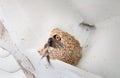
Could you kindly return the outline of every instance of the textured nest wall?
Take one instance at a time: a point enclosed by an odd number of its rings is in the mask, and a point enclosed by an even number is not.
[[[77,65],[80,59],[82,54],[81,55],[82,51],[82,47],[81,49],[80,44],[78,40],[77,40],[71,35],[66,32],[63,31],[57,28],[56,28],[52,30],[50,34],[50,37],[53,37],[55,35],[59,35],[61,38],[61,42],[63,45],[63,47],[59,48],[51,48],[50,50],[50,54],[49,54],[51,59],[57,59],[70,64],[73,65]],[[42,56],[42,53],[41,54]]]

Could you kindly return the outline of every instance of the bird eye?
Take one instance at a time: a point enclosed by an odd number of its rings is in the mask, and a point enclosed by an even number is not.
[[[58,41],[62,40],[60,39],[62,38],[58,35],[55,35],[53,36],[55,40],[56,39]]]

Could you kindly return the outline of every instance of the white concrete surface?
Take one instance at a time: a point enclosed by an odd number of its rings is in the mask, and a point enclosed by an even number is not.
[[[113,17],[113,18],[106,20],[100,23],[96,24],[96,26],[98,26],[93,36],[93,37],[90,42],[89,46],[90,46],[87,52],[82,59],[81,63],[80,63],[79,67],[89,71],[100,75],[104,77],[105,78],[119,78],[120,76],[119,71],[120,73],[120,60],[119,62],[120,56],[120,40],[119,42],[120,38],[120,25],[119,27],[120,23],[120,17]]]

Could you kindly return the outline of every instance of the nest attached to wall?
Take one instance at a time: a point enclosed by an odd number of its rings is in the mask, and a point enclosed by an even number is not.
[[[60,36],[61,40],[60,41],[63,45],[63,47],[61,48],[54,48],[50,49],[50,51],[49,55],[51,59],[57,59],[69,64],[76,66],[78,63],[82,55],[82,47],[81,49],[79,41],[74,38],[73,36],[68,33],[61,30],[57,28],[56,28],[52,30],[50,34],[50,37],[52,37],[57,34],[58,35]],[[42,51],[41,50],[40,55],[43,55]]]

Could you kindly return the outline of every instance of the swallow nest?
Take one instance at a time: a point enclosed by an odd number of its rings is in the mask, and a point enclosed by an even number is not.
[[[61,42],[63,45],[63,47],[59,48],[54,48],[52,49],[50,54],[49,55],[51,59],[57,59],[69,64],[76,66],[78,63],[80,59],[82,54],[81,55],[82,51],[82,47],[81,49],[79,41],[74,38],[73,36],[68,33],[61,30],[57,28],[56,28],[52,30],[50,34],[50,37],[54,37],[52,36],[56,34],[59,35],[61,38]]]

